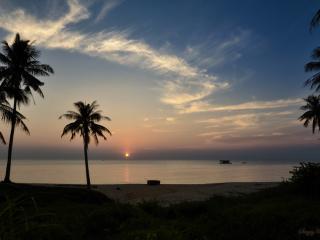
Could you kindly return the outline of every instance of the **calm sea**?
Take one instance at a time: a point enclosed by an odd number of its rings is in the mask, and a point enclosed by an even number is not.
[[[104,161],[98,160],[91,160],[89,164],[92,182],[96,184],[144,183],[149,179],[159,179],[163,183],[192,184],[203,183],[237,182],[260,181],[282,181],[290,176],[289,171],[298,163],[287,163],[249,162],[245,163],[241,162],[233,162],[232,164],[222,165],[217,161],[211,160],[108,160]],[[17,182],[32,183],[85,183],[85,177],[84,160],[70,160],[66,161],[58,160],[14,160],[12,167],[12,180]],[[0,174],[2,180],[5,169],[5,161],[0,161]]]

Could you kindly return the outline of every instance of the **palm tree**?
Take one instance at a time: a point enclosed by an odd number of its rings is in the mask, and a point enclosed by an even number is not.
[[[306,105],[302,106],[301,109],[305,111],[299,118],[300,121],[304,121],[304,126],[307,127],[309,126],[310,122],[312,122],[312,131],[314,134],[317,127],[320,132],[320,95],[318,96],[312,95],[303,100],[306,102]]]
[[[100,106],[94,100],[91,104],[87,104],[81,101],[74,103],[75,109],[76,107],[77,112],[73,111],[68,111],[64,114],[59,117],[59,119],[63,118],[63,117],[69,120],[74,120],[65,126],[62,133],[61,137],[69,133],[71,134],[70,142],[78,133],[83,139],[86,175],[87,186],[90,190],[91,187],[89,171],[88,160],[88,146],[90,142],[90,135],[94,139],[96,144],[100,143],[99,142],[98,137],[102,137],[105,141],[107,139],[103,132],[107,132],[111,137],[111,132],[105,127],[96,123],[102,120],[107,120],[111,121],[110,118],[101,114],[101,111],[96,109]]]
[[[39,76],[48,76],[54,72],[50,66],[39,62],[40,53],[32,44],[29,40],[22,40],[19,34],[16,34],[14,41],[11,46],[5,41],[2,42],[2,53],[0,53],[0,72],[1,88],[5,91],[8,98],[13,99],[13,106],[11,123],[11,127],[8,150],[8,157],[4,182],[10,182],[10,176],[13,141],[15,129],[17,122],[17,108],[22,104],[28,104],[33,91],[37,92],[41,97],[44,97],[40,87],[45,84],[36,78]]]

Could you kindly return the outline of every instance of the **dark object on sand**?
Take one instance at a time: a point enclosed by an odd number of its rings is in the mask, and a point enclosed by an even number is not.
[[[147,185],[160,185],[160,180],[147,180]]]
[[[116,190],[121,190],[120,187],[116,187]]]
[[[232,164],[230,160],[219,160],[219,163],[222,164]]]

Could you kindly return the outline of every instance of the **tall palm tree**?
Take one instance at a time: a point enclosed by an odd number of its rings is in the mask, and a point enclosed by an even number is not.
[[[299,118],[300,121],[304,121],[304,123],[303,123],[305,127],[308,127],[311,122],[312,124],[312,131],[314,134],[317,127],[320,132],[320,96],[311,95],[304,99],[304,100],[306,104],[300,108],[305,111]]]
[[[11,163],[13,143],[14,134],[17,121],[17,108],[22,104],[28,104],[33,91],[37,92],[42,97],[44,97],[40,87],[45,84],[36,78],[39,76],[48,76],[54,73],[53,69],[48,65],[39,63],[40,52],[32,45],[29,40],[22,40],[19,34],[16,34],[14,41],[10,46],[6,41],[2,41],[2,53],[0,53],[0,72],[1,88],[5,91],[8,98],[13,99],[13,107],[11,123],[11,127],[8,150],[8,157],[4,182],[10,182]]]
[[[64,118],[74,121],[65,126],[62,133],[61,137],[69,133],[71,134],[70,142],[78,133],[83,139],[86,175],[87,186],[90,190],[91,186],[89,171],[88,158],[88,146],[90,142],[90,136],[94,139],[96,144],[100,143],[99,142],[98,137],[102,137],[105,141],[107,139],[103,132],[107,132],[111,137],[111,132],[105,127],[96,123],[102,120],[106,120],[111,121],[110,118],[101,114],[101,111],[97,110],[99,106],[95,100],[90,104],[85,103],[81,101],[74,103],[74,105],[77,111],[68,111],[64,114],[59,117],[59,119]]]

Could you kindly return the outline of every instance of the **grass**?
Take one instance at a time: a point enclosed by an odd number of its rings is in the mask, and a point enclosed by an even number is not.
[[[148,240],[159,239],[192,240],[221,239],[225,240],[230,239],[261,240],[270,239],[274,240],[279,239],[283,240],[302,239],[318,239],[320,236],[304,237],[298,233],[302,228],[313,229],[320,228],[320,203],[319,198],[297,193],[287,183],[276,188],[262,191],[257,193],[235,197],[214,197],[207,201],[176,204],[168,207],[163,207],[154,202],[146,202],[136,205],[123,204],[112,201],[102,194],[92,190],[66,187],[48,187],[19,184],[0,184],[0,240],[15,239],[113,239]]]

